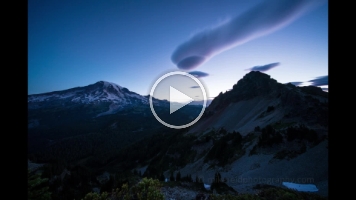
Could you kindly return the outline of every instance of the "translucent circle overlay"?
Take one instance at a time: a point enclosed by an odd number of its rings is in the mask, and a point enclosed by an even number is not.
[[[174,72],[170,72],[165,74],[158,79],[156,81],[152,87],[150,92],[150,96],[149,101],[151,111],[155,117],[159,122],[167,127],[171,128],[178,129],[186,128],[193,125],[194,124],[201,118],[205,110],[207,99],[207,97],[205,89],[202,83],[197,78],[190,74],[185,72],[180,71],[176,71]],[[194,120],[187,124],[178,126],[169,124],[165,122],[160,118],[158,116],[153,107],[152,96],[153,98],[153,93],[158,84],[164,79],[170,76],[174,76],[172,75],[181,75],[186,76],[190,78],[196,82],[199,86],[200,87],[203,94],[203,105],[202,109],[200,113]]]

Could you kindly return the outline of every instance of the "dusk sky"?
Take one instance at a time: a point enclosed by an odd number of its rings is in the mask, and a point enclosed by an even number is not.
[[[324,0],[219,0],[107,0],[103,1],[93,0],[28,0],[28,95],[62,90],[92,84],[102,80],[115,83],[141,95],[149,95],[151,87],[158,78],[168,72],[180,70],[195,74],[204,84],[210,98],[228,90],[250,70],[260,70],[281,83],[298,82],[302,86],[313,84],[327,89],[328,79],[328,2]]]

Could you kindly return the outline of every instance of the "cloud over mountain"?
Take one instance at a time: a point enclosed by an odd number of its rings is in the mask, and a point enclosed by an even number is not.
[[[260,66],[255,66],[251,68],[245,70],[254,71],[259,71],[264,72],[269,70],[281,64],[278,62],[274,63],[271,63],[266,65]]]
[[[323,86],[328,85],[328,75],[324,76],[321,76],[314,79],[307,81],[312,83],[311,84],[311,85],[316,86]]]
[[[303,82],[288,82],[296,86],[300,86]]]
[[[200,78],[204,77],[209,76],[209,74],[204,72],[198,71],[193,71],[191,72],[187,72],[190,74],[196,77],[196,78]]]
[[[229,49],[247,42],[254,39],[271,33],[289,24],[301,16],[307,11],[311,10],[317,6],[326,2],[326,0],[317,0],[313,1],[307,0],[269,0],[263,2],[230,20],[214,28],[208,29],[198,33],[185,42],[179,45],[174,51],[171,57],[172,62],[177,65],[178,68],[185,70],[190,70],[195,68],[202,64],[215,55]]]

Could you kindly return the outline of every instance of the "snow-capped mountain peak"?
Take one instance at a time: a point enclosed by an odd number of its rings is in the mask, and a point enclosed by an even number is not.
[[[149,96],[143,96],[131,91],[126,88],[111,82],[103,81],[98,81],[96,83],[81,87],[77,87],[65,90],[45,93],[40,94],[28,95],[28,109],[49,108],[68,107],[66,106],[75,107],[85,105],[92,105],[96,107],[100,106],[106,108],[104,112],[97,113],[97,117],[98,116],[115,113],[123,109],[133,107],[139,107],[143,106],[145,107],[149,107]],[[152,98],[154,106],[165,106],[169,107],[169,102]]]
[[[88,105],[94,105],[104,103],[108,106],[107,111],[98,115],[101,115],[114,113],[124,108],[135,106],[149,106],[149,99],[147,96],[143,96],[131,91],[126,88],[110,82],[104,81],[97,81],[99,82],[82,87],[77,87],[65,90],[39,94],[28,95],[28,109],[35,109],[45,107],[52,107],[60,105],[63,106],[72,106],[85,104]],[[169,103],[167,102],[162,102],[158,100],[154,99],[153,101],[155,105],[161,105]]]
[[[95,83],[87,86],[82,87],[78,87],[65,90],[39,94],[31,95],[28,96],[28,102],[40,102],[54,100],[58,99],[69,100],[73,102],[89,103],[101,101],[111,101],[119,103],[128,99],[126,98],[134,98],[141,101],[146,102],[146,98],[136,93],[129,91],[128,89],[111,82],[103,81],[99,81]]]

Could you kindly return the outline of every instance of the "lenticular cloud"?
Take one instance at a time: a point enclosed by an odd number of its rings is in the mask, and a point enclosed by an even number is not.
[[[172,62],[177,65],[178,68],[185,70],[189,70],[193,69],[207,61],[208,59],[217,54],[254,39],[273,32],[289,24],[306,12],[327,1],[325,0],[267,0],[262,3],[252,8],[243,14],[238,16],[215,28],[203,31],[195,35],[187,41],[178,46],[173,53],[171,57]]]
[[[196,77],[196,78],[200,78],[209,76],[209,74],[204,72],[198,71],[194,71],[190,72],[187,72],[190,74]]]
[[[271,63],[266,65],[260,66],[255,66],[251,68],[250,68],[246,70],[253,71],[259,71],[264,72],[269,70],[281,64],[278,62],[274,63]]]
[[[303,82],[288,82],[296,86],[300,86]]]

